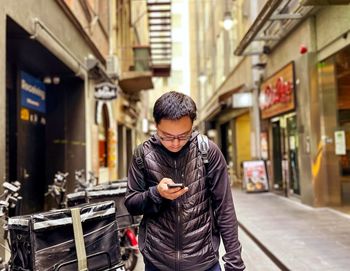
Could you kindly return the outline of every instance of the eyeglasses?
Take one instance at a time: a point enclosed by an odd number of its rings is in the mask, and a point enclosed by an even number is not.
[[[172,135],[159,135],[158,131],[157,134],[161,141],[175,141],[173,140],[178,139],[180,141],[186,141],[190,139],[192,133],[192,129],[184,134],[176,136]],[[160,131],[163,133],[164,132],[158,129]]]

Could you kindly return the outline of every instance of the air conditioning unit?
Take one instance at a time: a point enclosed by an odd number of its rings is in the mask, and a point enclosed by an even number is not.
[[[108,76],[114,79],[118,79],[120,74],[119,73],[119,64],[118,57],[115,55],[108,55],[106,61],[106,72]]]

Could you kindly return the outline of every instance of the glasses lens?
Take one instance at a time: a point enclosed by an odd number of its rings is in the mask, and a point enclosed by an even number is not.
[[[178,141],[183,141],[188,140],[191,136],[191,134],[187,135],[173,136],[162,136],[158,134],[159,138],[163,141],[174,141],[176,139],[180,140]]]

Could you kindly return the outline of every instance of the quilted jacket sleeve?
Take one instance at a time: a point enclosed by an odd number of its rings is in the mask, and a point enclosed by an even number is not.
[[[225,270],[228,271],[234,270],[236,271],[245,269],[245,266],[241,257],[241,245],[238,239],[238,222],[236,216],[228,175],[226,162],[219,148],[211,141],[209,143],[209,153],[208,176],[212,193],[212,205],[217,226],[223,241],[226,253],[223,257],[225,264]]]
[[[134,155],[128,172],[128,186],[126,195],[125,200],[125,205],[131,215],[141,215],[158,213],[162,207],[162,203],[164,200],[160,195],[155,185],[148,188],[146,185],[145,178],[143,170],[139,169],[136,162],[135,156]]]

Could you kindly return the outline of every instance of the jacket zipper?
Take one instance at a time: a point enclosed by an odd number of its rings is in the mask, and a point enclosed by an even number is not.
[[[175,263],[175,269],[176,271],[180,270],[180,260],[181,256],[180,247],[180,226],[181,218],[180,205],[177,198],[176,207],[176,218],[175,239],[176,258]],[[175,167],[175,176],[177,176],[177,165],[176,160],[174,161]]]

